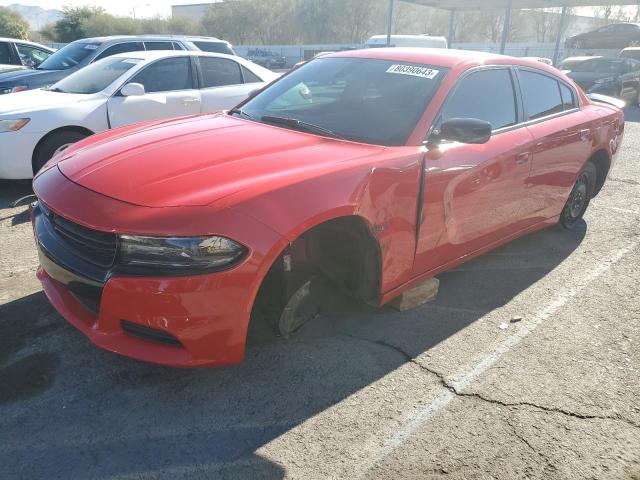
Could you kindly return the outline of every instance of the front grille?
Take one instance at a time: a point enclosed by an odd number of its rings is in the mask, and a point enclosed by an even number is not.
[[[74,223],[58,215],[44,207],[42,210],[58,238],[75,254],[84,260],[97,266],[106,268],[112,266],[115,260],[117,249],[117,236],[113,233],[96,231]]]

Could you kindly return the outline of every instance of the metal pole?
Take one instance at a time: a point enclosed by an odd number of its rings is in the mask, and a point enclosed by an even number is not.
[[[553,65],[556,66],[559,58],[559,54],[561,41],[563,34],[566,15],[567,11],[567,7],[563,5],[557,34],[555,48],[553,58]]]
[[[500,53],[503,54],[505,53],[506,46],[509,35],[511,16],[512,6],[513,0],[507,0],[507,4],[505,12],[505,17],[503,29],[500,49]]]
[[[455,16],[456,10],[451,8],[450,13],[449,24],[448,41],[448,45],[450,49],[454,40],[455,30],[454,32],[455,20]]]
[[[387,25],[387,33],[386,46],[390,48],[391,42],[392,24],[393,14],[394,4],[394,0],[389,0],[388,6]]]

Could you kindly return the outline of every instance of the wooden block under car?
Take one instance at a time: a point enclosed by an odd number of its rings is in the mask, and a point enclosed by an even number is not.
[[[417,307],[435,299],[437,295],[439,287],[439,281],[437,278],[433,277],[421,283],[392,300],[389,304],[391,307],[403,312]]]

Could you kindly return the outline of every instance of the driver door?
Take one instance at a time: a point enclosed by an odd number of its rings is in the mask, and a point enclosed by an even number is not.
[[[119,92],[108,100],[108,114],[111,129],[140,122],[196,114],[201,113],[201,99],[200,92],[194,85],[194,73],[190,57],[173,57],[158,60],[148,65],[125,83],[138,83],[144,86],[146,94],[138,96],[124,96]]]

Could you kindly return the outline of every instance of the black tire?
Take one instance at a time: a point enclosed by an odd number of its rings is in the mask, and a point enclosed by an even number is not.
[[[578,177],[573,187],[560,216],[560,224],[567,229],[573,229],[582,218],[589,204],[594,192],[597,176],[597,171],[594,163],[588,162],[583,170]]]
[[[39,145],[37,153],[33,160],[33,171],[34,175],[53,157],[55,153],[59,151],[61,147],[68,146],[81,140],[89,136],[85,133],[74,131],[61,131],[61,132],[54,134],[47,138]]]

